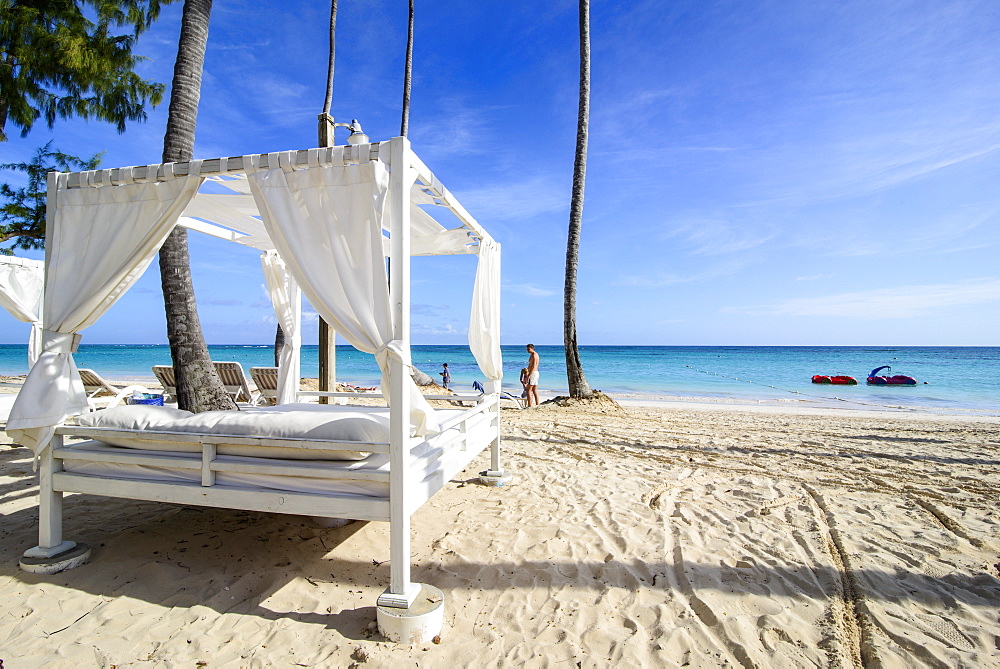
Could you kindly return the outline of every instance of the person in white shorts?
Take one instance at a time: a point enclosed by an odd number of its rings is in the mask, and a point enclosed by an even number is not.
[[[540,403],[538,395],[539,369],[540,356],[536,351],[533,344],[529,344],[525,347],[529,353],[529,359],[527,367],[527,374],[528,378],[527,385],[527,406],[537,405]]]

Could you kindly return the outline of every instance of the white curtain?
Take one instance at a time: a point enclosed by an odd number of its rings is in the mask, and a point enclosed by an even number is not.
[[[298,285],[288,272],[285,263],[276,251],[270,250],[261,255],[262,268],[271,301],[278,321],[284,333],[285,343],[280,355],[278,376],[277,405],[296,402],[300,381],[301,315],[301,291]]]
[[[44,282],[44,265],[39,261],[24,261],[20,259],[11,259],[10,263],[0,258],[0,305],[20,321],[32,324],[28,347],[28,355],[29,369],[36,361],[41,349],[41,307]]]
[[[271,154],[268,158],[269,169],[258,171],[253,156],[244,156],[244,166],[251,165],[249,172],[251,188],[271,240],[313,307],[342,336],[357,349],[374,354],[382,374],[382,391],[388,399],[393,382],[406,384],[411,402],[411,425],[415,436],[436,431],[438,424],[433,411],[408,374],[402,379],[390,379],[389,360],[395,358],[410,366],[409,351],[393,338],[393,323],[382,243],[382,223],[385,212],[389,176],[384,165],[378,161],[346,166],[319,166],[293,171],[289,154]]]
[[[14,441],[42,453],[57,426],[68,417],[89,411],[86,396],[72,355],[80,338],[79,332],[96,322],[141,275],[171,231],[184,208],[197,191],[202,180],[199,176],[177,178],[157,183],[132,183],[128,185],[66,189],[67,174],[58,176],[54,215],[47,230],[46,279],[43,313],[43,349],[18,395],[7,423],[7,431]],[[192,161],[191,173],[197,175],[201,161]]]
[[[488,392],[500,392],[500,379],[503,375],[500,342],[500,245],[491,239],[483,239],[478,246],[478,263],[473,292],[469,331],[468,335],[470,347],[480,369],[488,380],[487,388]]]

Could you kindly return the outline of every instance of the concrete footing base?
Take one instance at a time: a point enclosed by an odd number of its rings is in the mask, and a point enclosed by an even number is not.
[[[425,584],[418,584],[422,587],[416,598],[408,608],[400,608],[381,605],[377,606],[377,622],[380,633],[389,640],[397,643],[414,644],[429,642],[441,634],[444,620],[444,602],[443,594],[438,588]]]
[[[487,486],[500,487],[510,485],[513,481],[513,475],[510,471],[500,470],[487,470],[479,473],[479,477],[480,483]]]
[[[89,545],[80,543],[74,545],[67,550],[50,556],[38,555],[45,550],[36,547],[28,550],[19,562],[20,568],[26,572],[38,574],[53,574],[80,566],[89,561],[91,554],[91,549]]]

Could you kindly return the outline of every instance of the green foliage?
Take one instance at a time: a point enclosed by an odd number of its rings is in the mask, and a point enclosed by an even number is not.
[[[142,79],[133,70],[144,58],[131,54],[136,39],[157,17],[161,6],[174,0],[0,0],[0,141],[6,141],[5,127],[8,119],[26,135],[40,117],[52,128],[57,118],[79,117],[94,118],[115,124],[119,132],[124,132],[126,121],[141,121],[146,119],[144,108],[147,102],[155,106],[162,100],[165,85]],[[123,35],[112,34],[123,28],[130,32]]]
[[[99,165],[103,152],[88,159],[84,159],[51,149],[52,141],[37,149],[30,163],[0,164],[0,169],[18,171],[27,174],[27,186],[16,188],[6,183],[0,184],[0,196],[7,201],[0,207],[0,244],[13,240],[12,246],[0,249],[0,255],[12,255],[14,248],[33,249],[43,248],[45,239],[47,173],[51,171],[93,170]]]

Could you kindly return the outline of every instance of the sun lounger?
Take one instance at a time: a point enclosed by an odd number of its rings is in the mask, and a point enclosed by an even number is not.
[[[250,367],[250,375],[260,394],[257,403],[258,406],[273,405],[277,403],[278,367]]]
[[[518,397],[508,392],[502,392],[499,399],[513,402],[518,409],[522,409],[526,408],[526,399],[524,398]]]
[[[171,403],[176,401],[176,381],[173,367],[169,365],[153,365],[152,371],[163,390],[165,402]]]
[[[79,368],[78,372],[85,390],[91,411],[113,407],[123,403],[125,398],[136,392],[149,393],[148,389],[139,385],[130,385],[120,389],[112,385],[92,369],[84,368]]]
[[[239,362],[220,361],[213,364],[223,383],[227,392],[235,402],[244,402],[253,404],[255,400],[255,394],[250,388],[242,367]],[[169,365],[154,365],[152,370],[163,389],[166,401],[176,401],[176,383],[174,369]]]
[[[239,362],[226,361],[212,362],[227,391],[236,403],[242,401],[249,403],[254,404],[256,399],[256,395],[251,390],[243,369]]]

